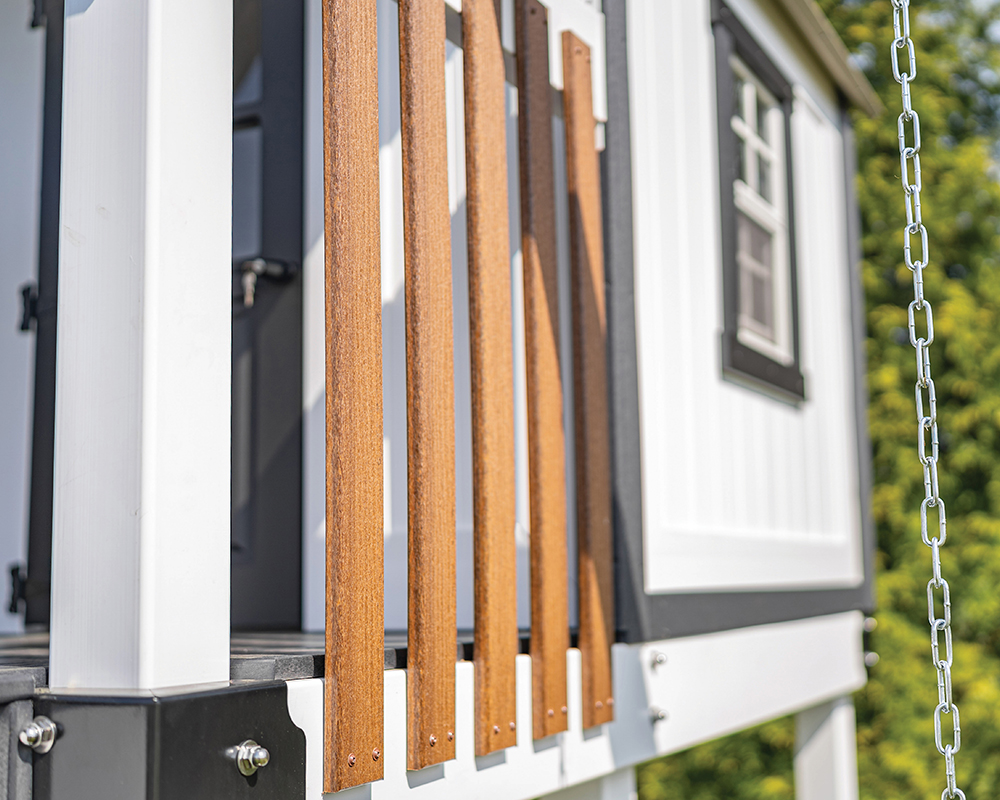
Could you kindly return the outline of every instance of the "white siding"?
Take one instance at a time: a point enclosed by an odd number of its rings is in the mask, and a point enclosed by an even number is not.
[[[708,0],[664,3],[659,0],[634,0],[629,6],[629,58],[632,116],[637,317],[643,460],[646,591],[657,593],[805,586],[852,586],[861,582],[860,518],[855,429],[842,150],[834,88],[769,5],[742,0],[730,4],[795,87],[792,138],[802,371],[806,381],[806,401],[796,406],[722,378],[720,335],[723,328],[718,159],[713,38]]]

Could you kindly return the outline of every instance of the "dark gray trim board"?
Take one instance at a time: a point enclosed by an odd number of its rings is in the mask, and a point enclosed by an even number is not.
[[[62,106],[63,94],[63,56],[64,0],[35,0],[36,23],[45,25],[45,68],[43,94],[42,150],[37,288],[37,316],[35,330],[35,360],[28,526],[27,581],[25,588],[25,622],[29,625],[48,624],[50,608],[50,592],[56,368],[57,295],[58,281]]]
[[[641,450],[634,282],[631,138],[625,0],[605,0],[608,122],[605,127],[605,149],[601,156],[604,226],[609,401],[612,487],[612,528],[614,533],[615,583],[615,604],[618,627],[628,630],[647,630],[648,614],[643,592],[642,550],[643,544],[641,477]]]
[[[601,158],[604,209],[609,395],[615,560],[616,623],[620,642],[641,642],[814,617],[851,610],[869,611],[873,608],[874,532],[870,510],[871,478],[870,448],[867,431],[867,390],[865,384],[863,300],[855,264],[860,254],[858,216],[853,194],[855,167],[853,138],[846,112],[843,119],[848,215],[847,238],[853,264],[846,277],[851,283],[853,349],[864,555],[864,583],[856,588],[843,589],[654,595],[644,593],[640,412],[634,286],[631,141],[626,29],[626,0],[605,0],[607,49],[608,117],[605,134],[606,146]]]

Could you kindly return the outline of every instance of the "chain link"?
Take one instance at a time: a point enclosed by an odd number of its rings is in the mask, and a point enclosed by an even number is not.
[[[922,187],[920,160],[921,138],[919,115],[912,108],[910,84],[916,76],[916,51],[910,35],[909,0],[892,0],[894,37],[891,47],[892,76],[901,87],[902,111],[897,120],[900,167],[906,217],[903,238],[904,263],[912,273],[914,296],[907,309],[909,339],[916,352],[917,378],[915,386],[915,404],[918,427],[918,457],[923,469],[924,498],[920,506],[921,538],[932,554],[932,577],[927,585],[927,606],[930,629],[932,663],[937,671],[938,702],[933,714],[936,749],[944,756],[946,784],[941,800],[965,800],[965,794],[956,784],[954,756],[962,749],[959,710],[953,699],[952,686],[953,649],[951,624],[952,616],[950,585],[942,576],[940,548],[948,540],[945,505],[939,494],[938,474],[939,444],[936,389],[931,374],[930,347],[934,340],[933,308],[924,295],[923,271],[929,262],[928,233],[923,223],[920,198]],[[951,742],[944,743],[942,715],[951,719]],[[936,535],[932,535],[928,520],[930,508],[937,513]],[[919,237],[919,258],[914,258],[914,237]],[[918,322],[922,316],[924,332],[918,331]],[[937,612],[939,596],[943,617]]]

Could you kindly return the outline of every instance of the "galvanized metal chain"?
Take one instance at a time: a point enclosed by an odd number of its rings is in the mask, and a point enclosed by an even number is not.
[[[918,429],[917,450],[923,470],[924,496],[920,509],[922,542],[931,549],[932,576],[927,585],[928,620],[930,625],[932,662],[937,671],[938,703],[933,714],[936,747],[945,759],[946,786],[941,799],[966,798],[964,792],[957,786],[955,774],[955,755],[962,749],[959,710],[953,699],[951,674],[953,662],[950,585],[942,576],[940,551],[947,538],[945,502],[940,498],[938,477],[939,445],[936,390],[931,374],[930,347],[934,340],[932,303],[924,297],[923,272],[929,262],[928,234],[921,215],[920,119],[911,102],[911,84],[916,76],[916,57],[914,44],[910,36],[909,0],[892,0],[894,36],[891,53],[893,76],[901,86],[902,110],[897,122],[901,175],[906,215],[903,250],[905,265],[912,272],[914,296],[908,307],[908,325],[910,342],[915,349],[917,373],[915,400]],[[943,743],[942,717],[950,718],[952,729],[951,741]],[[937,518],[936,535],[930,535],[929,515],[933,512]],[[926,331],[918,335],[917,320],[922,314]],[[919,237],[919,258],[914,258],[913,237]],[[942,617],[937,615],[937,599],[940,595]],[[905,53],[905,61],[901,69],[900,56]]]

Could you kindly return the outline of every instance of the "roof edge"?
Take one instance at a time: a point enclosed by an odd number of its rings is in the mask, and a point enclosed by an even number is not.
[[[884,105],[867,79],[849,60],[849,52],[829,20],[814,0],[777,0],[778,5],[782,7],[813,48],[817,56],[842,91],[851,102],[871,117],[878,116],[884,109]]]

